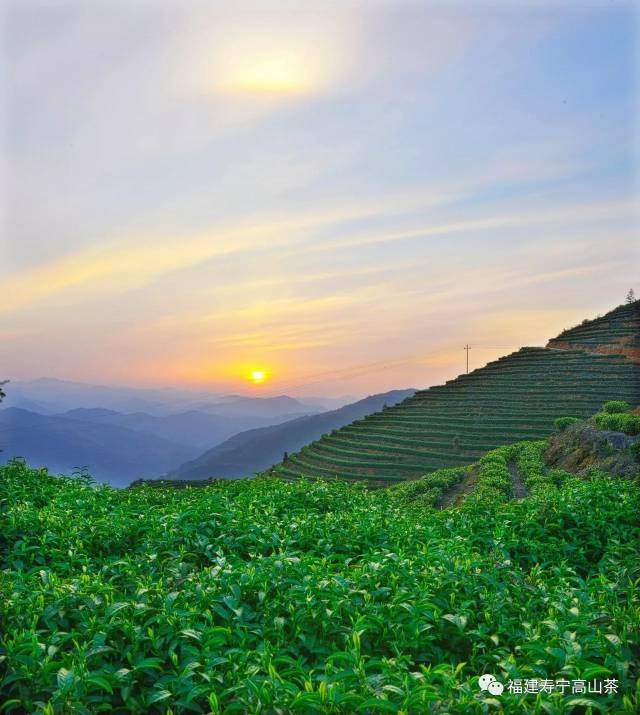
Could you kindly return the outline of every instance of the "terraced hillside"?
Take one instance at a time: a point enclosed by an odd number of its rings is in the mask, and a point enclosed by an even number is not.
[[[640,300],[620,306],[604,316],[589,321],[585,321],[580,325],[562,332],[559,336],[548,343],[547,347],[565,349],[570,348],[587,350],[593,352],[623,354],[631,360],[640,362]]]
[[[398,404],[336,430],[303,448],[272,470],[285,478],[310,477],[337,477],[349,480],[363,480],[379,485],[415,478],[441,468],[468,465],[493,448],[519,440],[535,440],[548,436],[553,429],[553,420],[559,415],[586,417],[596,411],[604,400],[621,399],[635,405],[640,403],[640,365],[621,354],[591,352],[584,349],[534,348],[529,346],[440,386],[424,390]],[[640,312],[636,303],[615,310],[594,323],[602,341],[610,340],[620,324],[634,331],[624,334],[636,342],[640,331]]]

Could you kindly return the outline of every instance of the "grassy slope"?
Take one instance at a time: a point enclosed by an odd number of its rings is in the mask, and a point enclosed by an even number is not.
[[[216,484],[198,489],[94,489],[77,481],[50,477],[18,463],[0,470],[2,570],[0,577],[0,644],[5,672],[0,691],[7,712],[174,712],[481,713],[499,703],[477,687],[477,676],[488,671],[502,678],[619,678],[619,696],[502,696],[499,700],[506,712],[568,712],[589,700],[595,711],[636,712],[640,622],[637,594],[640,496],[637,480],[612,480],[602,475],[586,480],[544,470],[539,443],[497,449],[477,466],[477,485],[460,509],[432,510],[443,492],[463,478],[466,470],[450,470],[394,489],[368,492],[358,484],[263,479]],[[531,495],[511,501],[510,471],[515,463]]]

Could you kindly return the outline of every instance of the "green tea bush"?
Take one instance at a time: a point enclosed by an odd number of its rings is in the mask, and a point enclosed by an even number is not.
[[[635,442],[628,448],[634,457],[639,463],[640,461],[640,440]]]
[[[525,442],[516,444],[516,465],[527,489],[531,492],[540,487],[553,485],[553,481],[547,474],[543,455],[547,445],[547,441],[537,441],[535,442]]]
[[[570,426],[580,421],[578,417],[567,416],[565,417],[561,417],[554,420],[554,425],[557,430],[563,431]]]
[[[620,400],[611,400],[606,402],[605,402],[602,408],[603,411],[610,414],[623,413],[630,411],[630,405],[626,401]]]
[[[640,415],[636,415],[627,413],[613,413],[601,412],[594,415],[593,420],[599,428],[609,430],[623,432],[629,435],[636,435],[640,434]]]
[[[479,472],[476,489],[465,499],[465,504],[474,508],[483,502],[496,503],[511,498],[513,492],[512,485],[512,479],[509,464],[515,453],[515,448],[510,444],[491,451],[481,458],[479,462]]]
[[[384,498],[392,498],[395,502],[405,505],[434,506],[444,492],[462,480],[469,473],[469,466],[460,468],[447,468],[435,471],[417,480],[412,480],[390,488]]]
[[[556,487],[560,487],[566,482],[575,478],[575,475],[565,470],[561,469],[552,469],[548,471],[547,478],[549,484]]]
[[[0,695],[3,713],[81,714],[106,712],[142,714],[223,713],[407,713],[515,713],[638,712],[635,680],[640,677],[637,574],[640,488],[632,481],[566,479],[560,490],[540,490],[520,501],[485,501],[480,509],[407,509],[390,490],[370,492],[355,484],[260,479],[220,482],[196,489],[139,488],[119,490],[52,476],[14,461],[0,469]],[[499,701],[478,688],[478,676],[488,671],[500,679],[617,678],[620,691],[608,696],[545,694],[530,696],[503,693]],[[481,479],[502,474],[513,454],[504,448],[483,463]]]

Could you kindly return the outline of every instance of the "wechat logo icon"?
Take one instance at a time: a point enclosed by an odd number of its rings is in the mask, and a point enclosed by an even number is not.
[[[500,696],[503,692],[504,688],[503,684],[496,680],[495,676],[491,674],[483,674],[479,679],[479,685],[482,691],[488,691],[491,695]]]

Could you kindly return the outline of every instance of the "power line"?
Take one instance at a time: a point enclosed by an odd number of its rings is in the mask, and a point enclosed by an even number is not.
[[[345,379],[357,375],[385,369],[395,366],[410,362],[418,362],[423,359],[431,356],[440,354],[444,350],[438,350],[425,353],[414,353],[413,355],[390,361],[386,360],[352,366],[338,370],[325,371],[309,375],[303,380],[292,383],[278,383],[274,379],[273,384],[274,388],[285,390],[291,390],[325,382],[331,379],[338,380]],[[473,348],[488,349],[509,349],[517,346],[512,345],[506,346],[481,346],[474,345]],[[468,346],[470,350],[472,346]]]
[[[387,369],[391,367],[409,362],[417,362],[420,358],[438,354],[441,351],[434,351],[430,353],[424,353],[419,356],[415,355],[407,358],[393,361],[382,361],[355,366],[341,370],[313,374],[303,381],[295,383],[281,383],[277,384],[278,389],[284,389],[289,390],[325,382],[330,379],[343,379],[357,375],[379,370]],[[310,380],[308,378],[320,377],[323,379]]]
[[[500,345],[496,346],[480,345],[475,344],[472,348],[491,349],[505,349],[518,348],[521,346],[517,345]]]

